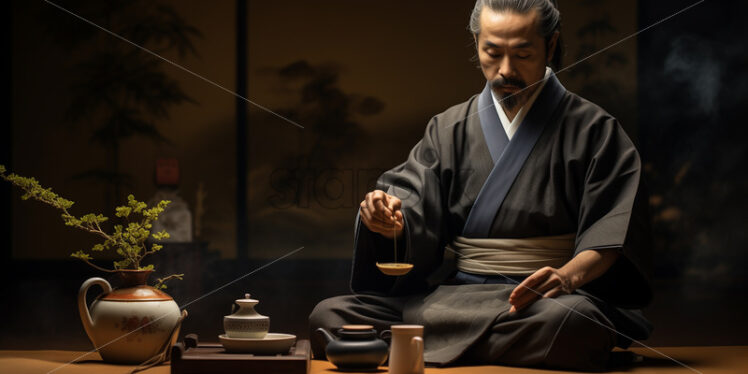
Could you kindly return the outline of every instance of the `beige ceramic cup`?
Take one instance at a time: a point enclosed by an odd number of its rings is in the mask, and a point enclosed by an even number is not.
[[[389,361],[389,374],[420,374],[424,373],[423,344],[423,325],[392,325],[391,330],[392,336]]]

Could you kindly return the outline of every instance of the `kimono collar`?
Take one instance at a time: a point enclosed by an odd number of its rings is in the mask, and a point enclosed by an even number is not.
[[[504,125],[499,117],[499,112],[504,109],[497,106],[490,85],[488,81],[478,100],[478,109],[481,125],[487,145],[494,163],[497,161],[506,146],[510,140]],[[565,91],[565,89],[555,76],[555,73],[548,67],[546,67],[546,73],[543,79],[542,83],[535,83],[541,85],[538,89],[532,96],[532,100],[528,101],[520,111],[515,118],[521,121],[520,127],[526,117],[527,113],[526,109],[532,110],[532,108],[539,95],[549,83],[556,86],[551,90],[558,90]]]
[[[500,123],[491,95],[490,86],[487,84],[478,101],[478,110],[485,139],[495,163],[493,168],[481,189],[466,220],[463,230],[463,236],[473,238],[485,238],[489,237],[491,226],[514,181],[522,169],[528,157],[547,125],[566,91],[553,73],[551,75],[510,143]]]

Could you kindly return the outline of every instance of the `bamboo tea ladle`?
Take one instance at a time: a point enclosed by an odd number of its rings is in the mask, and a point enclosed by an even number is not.
[[[401,263],[397,262],[397,228],[396,221],[393,225],[393,229],[394,257],[394,262],[386,263],[381,263],[377,262],[376,265],[381,272],[386,275],[393,276],[399,276],[404,275],[411,271],[414,265],[409,263]]]

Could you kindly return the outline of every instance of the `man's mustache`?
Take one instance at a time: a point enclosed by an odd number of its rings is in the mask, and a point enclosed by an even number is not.
[[[495,79],[490,82],[492,88],[497,89],[504,87],[515,87],[520,89],[524,89],[527,85],[523,80],[514,78],[506,77],[500,77]]]

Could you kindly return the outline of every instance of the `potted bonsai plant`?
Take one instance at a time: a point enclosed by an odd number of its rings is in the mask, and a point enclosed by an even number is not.
[[[100,271],[116,273],[122,281],[122,287],[114,291],[106,279],[96,277],[86,280],[79,291],[78,300],[80,316],[87,334],[105,361],[120,363],[143,363],[160,354],[175,333],[181,320],[179,307],[170,296],[162,291],[166,287],[164,283],[172,279],[182,279],[183,274],[174,274],[159,278],[154,286],[146,285],[147,278],[154,269],[152,265],[143,265],[143,258],[164,248],[157,242],[170,236],[166,231],[151,233],[152,224],[170,202],[163,200],[151,207],[129,195],[126,204],[116,208],[115,216],[125,222],[113,226],[112,232],[106,232],[101,225],[109,219],[101,214],[88,214],[78,217],[70,213],[73,202],[58,195],[49,188],[42,187],[36,179],[13,174],[7,174],[4,166],[0,164],[0,177],[22,189],[24,193],[20,198],[37,200],[60,210],[62,219],[66,225],[91,233],[104,241],[93,246],[90,251],[78,250],[70,256],[80,259]],[[93,263],[92,252],[113,251],[122,258],[113,262],[113,269],[107,269]],[[100,285],[104,291],[88,308],[85,294],[92,285]],[[153,238],[155,242],[148,244],[148,238]]]

